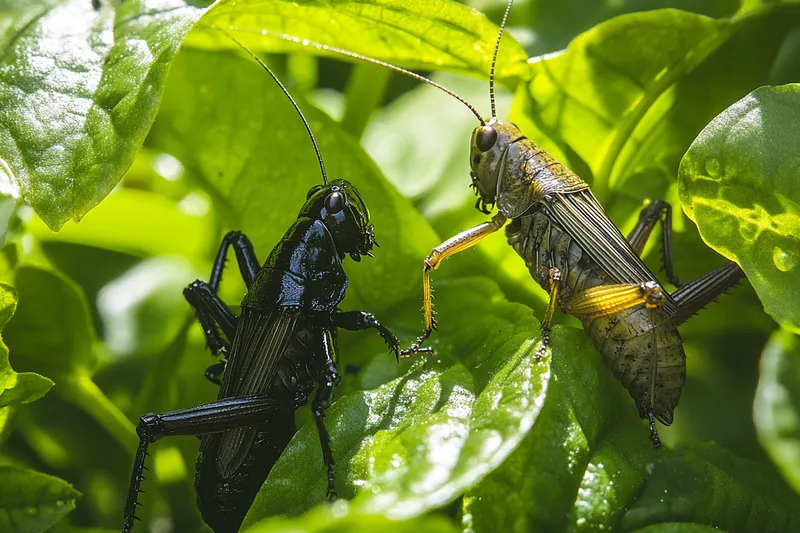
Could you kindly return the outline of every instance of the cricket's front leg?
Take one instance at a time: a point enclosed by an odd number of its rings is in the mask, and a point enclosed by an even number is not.
[[[412,354],[403,354],[400,349],[397,337],[386,327],[379,322],[372,313],[358,310],[345,312],[337,310],[332,316],[333,322],[335,326],[352,331],[359,331],[373,328],[378,332],[394,354],[398,360],[402,357],[410,357]],[[418,348],[415,353],[433,353],[432,349],[428,347]]]
[[[320,366],[317,389],[312,405],[312,411],[317,427],[325,465],[327,470],[327,498],[330,503],[336,500],[334,465],[334,459],[330,444],[330,438],[324,423],[325,412],[332,402],[335,387],[340,383],[341,377],[336,366],[336,344],[333,337],[334,333],[327,328],[321,328],[318,337],[315,355]]]

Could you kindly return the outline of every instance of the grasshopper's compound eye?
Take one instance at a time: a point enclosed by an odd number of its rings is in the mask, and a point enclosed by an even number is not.
[[[332,193],[326,198],[325,203],[325,207],[329,214],[335,214],[341,212],[344,206],[344,195],[340,192],[337,191]]]
[[[313,187],[312,187],[307,194],[307,200],[309,199],[320,190],[324,187],[322,185],[318,185]]]
[[[491,149],[494,145],[497,139],[497,131],[492,126],[486,125],[478,129],[475,141],[477,147],[481,152],[485,152]]]

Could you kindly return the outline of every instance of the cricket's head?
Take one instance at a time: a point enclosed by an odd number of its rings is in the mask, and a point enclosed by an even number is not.
[[[509,147],[524,136],[517,126],[511,122],[493,119],[483,125],[476,127],[472,134],[470,156],[472,186],[479,198],[475,206],[483,212],[488,214],[494,205],[498,195],[498,184],[500,176],[506,169]]]
[[[374,234],[374,228],[370,221],[369,211],[361,196],[353,185],[344,179],[335,179],[324,185],[318,185],[309,190],[306,203],[300,211],[299,216],[319,219],[324,223],[331,234],[338,250],[342,255],[347,254],[355,261],[360,261],[361,255],[372,257],[372,248],[377,244]]]

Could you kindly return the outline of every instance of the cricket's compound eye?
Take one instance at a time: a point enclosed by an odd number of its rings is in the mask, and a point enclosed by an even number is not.
[[[325,207],[329,214],[334,214],[338,213],[343,210],[344,204],[344,195],[340,192],[336,191],[331,193],[325,200]]]
[[[324,187],[322,185],[318,185],[313,187],[308,191],[307,196],[307,201],[309,199],[320,190]]]
[[[491,149],[497,141],[497,132],[491,125],[484,125],[478,129],[475,140],[476,146],[481,152],[485,152]]]

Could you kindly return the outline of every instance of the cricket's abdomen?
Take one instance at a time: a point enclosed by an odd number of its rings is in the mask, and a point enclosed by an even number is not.
[[[295,432],[294,412],[277,414],[261,424],[246,458],[233,474],[225,478],[220,475],[216,463],[217,447],[219,443],[219,434],[206,437],[213,440],[199,455],[196,466],[195,489],[197,496],[197,504],[203,519],[215,533],[236,533],[269,472],[285,449]]]
[[[680,335],[671,319],[663,317],[655,310],[648,309],[643,305],[600,317],[582,319],[584,329],[613,372],[631,394],[642,418],[651,413],[665,425],[671,424],[685,378],[685,356]],[[616,283],[581,247],[544,209],[513,220],[506,230],[508,242],[525,261],[533,278],[544,290],[549,290],[549,270],[555,266],[562,272],[562,286],[559,296],[559,304],[571,296],[596,286]]]

